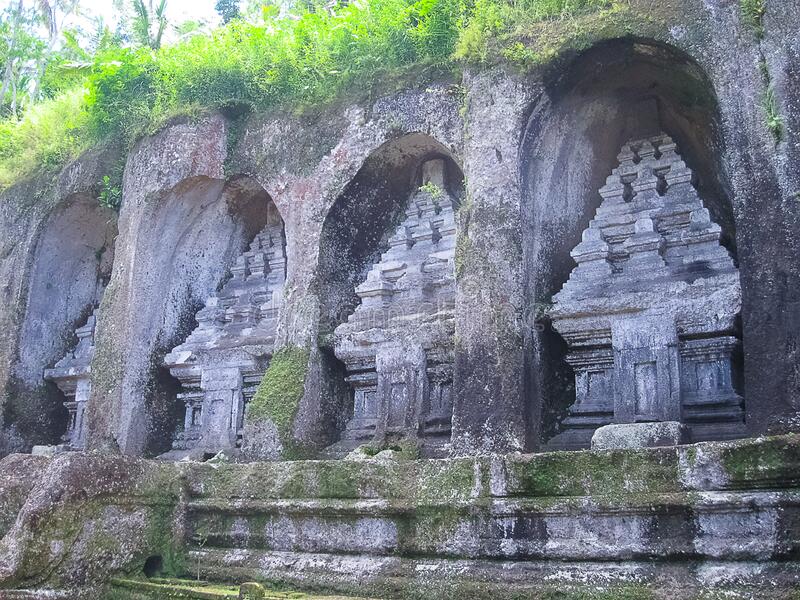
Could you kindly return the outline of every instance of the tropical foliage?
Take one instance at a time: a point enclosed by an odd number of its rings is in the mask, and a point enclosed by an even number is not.
[[[90,0],[44,0],[27,9],[20,0],[15,0],[0,22],[4,34],[0,55],[9,78],[0,95],[0,108],[6,119],[0,122],[0,187],[39,168],[56,166],[93,144],[109,138],[130,142],[175,114],[236,103],[264,109],[279,105],[295,107],[331,100],[346,90],[368,89],[380,78],[397,73],[452,69],[462,62],[484,62],[505,54],[493,53],[492,40],[502,39],[523,24],[603,9],[624,0],[357,0],[347,3],[303,1],[292,7],[267,2],[220,0],[215,3],[224,25],[213,30],[198,22],[168,24],[166,0],[116,0],[121,16],[115,31],[100,21],[82,29],[65,27],[66,16],[80,14]]]

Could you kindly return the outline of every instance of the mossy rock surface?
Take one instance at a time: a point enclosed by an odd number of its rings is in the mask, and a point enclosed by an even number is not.
[[[246,412],[243,449],[248,458],[257,460],[292,459],[304,458],[305,453],[303,447],[293,439],[292,433],[299,406],[304,394],[310,355],[309,350],[290,345],[280,349],[272,356],[269,366]]]
[[[302,397],[308,367],[309,351],[293,346],[288,346],[279,350],[275,353],[250,405],[247,412],[247,419],[250,423],[269,419],[283,436],[288,432],[292,424],[299,402]]]
[[[221,583],[175,579],[113,579],[105,593],[104,600],[224,600],[241,599],[254,600],[258,599],[269,600],[360,600],[356,598],[339,596],[322,596],[294,591],[269,589],[255,583],[245,583],[240,586]]]

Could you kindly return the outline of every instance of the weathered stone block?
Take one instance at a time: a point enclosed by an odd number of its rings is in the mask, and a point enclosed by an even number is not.
[[[61,444],[59,445],[39,445],[33,446],[31,453],[33,456],[52,457],[65,452],[68,450],[68,446]]]
[[[591,440],[591,450],[624,449],[646,448],[679,445],[687,440],[687,430],[680,422],[672,422],[621,424],[606,425],[595,430]]]

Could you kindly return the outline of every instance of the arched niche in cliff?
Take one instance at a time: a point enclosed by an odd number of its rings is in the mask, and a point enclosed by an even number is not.
[[[322,334],[329,334],[352,313],[359,301],[355,289],[365,278],[370,268],[388,247],[388,238],[402,219],[406,205],[413,190],[421,184],[421,166],[425,161],[436,158],[444,158],[449,191],[459,199],[464,193],[464,176],[449,150],[434,138],[420,133],[412,133],[386,142],[372,153],[332,206],[324,222],[320,245],[319,266],[316,286],[321,305],[320,330]]]
[[[564,284],[575,265],[570,255],[602,200],[598,192],[617,163],[617,155],[627,141],[664,132],[675,140],[684,160],[697,176],[695,186],[714,220],[723,228],[722,242],[736,257],[734,217],[730,200],[730,188],[721,164],[723,150],[719,133],[719,107],[712,84],[702,69],[686,54],[670,46],[648,40],[622,39],[601,43],[577,56],[566,68],[562,63],[545,76],[545,92],[532,108],[520,149],[520,168],[523,197],[523,243],[528,322],[526,345],[531,358],[528,396],[530,400],[532,422],[541,422],[541,431],[534,435],[533,445],[550,437],[574,398],[574,376],[564,360],[567,346],[547,322],[536,319]]]
[[[323,226],[316,287],[321,306],[320,323],[320,346],[329,385],[324,388],[333,398],[322,403],[336,409],[331,417],[340,431],[346,425],[343,439],[329,451],[338,457],[366,440],[390,440],[409,435],[437,443],[450,437],[453,329],[429,327],[434,313],[443,322],[451,322],[455,294],[453,253],[456,233],[454,211],[464,194],[464,175],[447,148],[428,135],[415,132],[387,142],[372,153],[329,211]],[[417,392],[417,409],[396,407],[394,415],[382,393],[389,388],[386,362],[393,362],[395,385],[410,390],[408,398]],[[419,370],[411,379],[399,377],[399,364],[415,353],[415,365],[404,364],[403,370]],[[392,343],[405,349],[390,359]],[[336,328],[349,320],[346,331]]]
[[[25,445],[58,443],[66,428],[67,412],[63,406],[64,398],[55,384],[44,381],[43,373],[76,344],[75,329],[83,325],[100,300],[102,292],[110,277],[117,229],[114,211],[101,207],[96,199],[84,194],[77,194],[68,198],[54,210],[40,231],[32,260],[25,312],[22,318],[17,358],[13,368],[10,401],[5,407],[5,423],[15,428]]]
[[[184,420],[185,405],[177,398],[181,386],[164,365],[164,356],[184,341],[197,325],[195,316],[212,293],[220,289],[230,275],[230,268],[238,257],[270,220],[282,220],[269,194],[252,178],[237,175],[226,181],[204,177],[195,177],[183,181],[151,203],[139,214],[133,248],[126,249],[126,256],[132,258],[131,273],[130,306],[113,308],[127,312],[129,339],[125,340],[127,356],[123,384],[123,402],[118,443],[126,454],[153,456],[168,451]]]

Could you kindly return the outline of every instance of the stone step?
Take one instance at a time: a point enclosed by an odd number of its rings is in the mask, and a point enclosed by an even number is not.
[[[0,600],[75,600],[75,596],[71,592],[59,590],[46,589],[26,590],[18,590],[11,589],[7,590],[0,590]]]
[[[800,490],[766,491],[747,490],[716,492],[621,493],[617,495],[538,498],[509,498],[485,499],[478,505],[453,500],[448,506],[428,505],[418,512],[398,501],[372,500],[279,500],[191,501],[187,513],[187,540],[197,559],[207,552],[235,555],[250,552],[322,553],[369,556],[438,556],[444,558],[476,557],[489,559],[550,560],[613,560],[620,556],[675,560],[688,556],[706,559],[760,560],[763,555],[775,552],[787,553],[793,542],[789,530],[773,545],[769,525],[776,517],[788,524],[800,510]],[[659,533],[653,535],[654,523],[662,525]]]
[[[650,560],[602,561],[493,560],[447,559],[428,557],[378,556],[248,550],[192,551],[190,561],[200,558],[201,576],[211,579],[226,577],[241,579],[253,578],[278,581],[300,588],[329,590],[345,594],[357,593],[375,598],[424,598],[428,600],[491,599],[541,600],[558,598],[564,600],[612,599],[653,600],[704,599],[752,600],[758,598],[777,600],[794,600],[800,566],[797,562],[656,561]],[[676,595],[675,586],[682,590]]]

